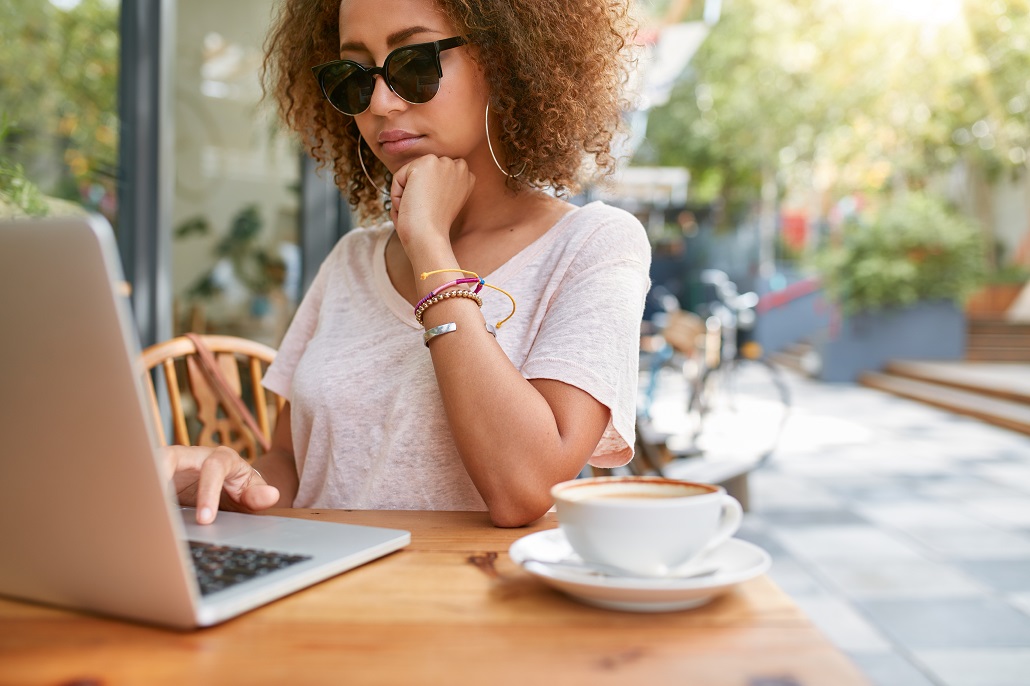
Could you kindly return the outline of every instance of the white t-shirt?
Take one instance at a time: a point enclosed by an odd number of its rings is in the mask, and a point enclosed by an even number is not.
[[[328,256],[298,310],[262,383],[290,401],[293,444],[301,482],[294,506],[363,509],[486,510],[486,506],[462,464],[446,420],[431,358],[410,304],[393,288],[386,271],[385,248],[393,227],[388,223],[347,233]],[[629,213],[597,202],[570,211],[542,236],[484,279],[514,295],[518,312],[498,330],[496,340],[523,377],[555,379],[586,391],[611,410],[611,420],[589,463],[607,468],[627,463],[633,454],[640,323],[649,280],[650,248],[643,226]],[[510,311],[510,300],[492,289],[483,289],[483,315],[490,324],[502,320]]]

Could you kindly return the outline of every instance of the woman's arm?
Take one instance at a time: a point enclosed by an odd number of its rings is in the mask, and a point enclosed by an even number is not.
[[[482,315],[472,300],[454,297],[431,306],[422,316],[426,329],[454,321],[458,331],[434,338],[429,345],[445,412],[464,466],[488,507],[494,523],[499,526],[522,526],[542,516],[551,507],[550,486],[577,476],[596,448],[610,418],[610,409],[582,389],[551,379],[526,380],[485,328]],[[394,217],[399,237],[412,266],[419,297],[455,278],[456,274],[437,274],[421,281],[420,273],[458,265],[447,230],[467,196],[449,190],[463,188],[463,170],[461,161],[425,157],[400,170],[394,180]],[[624,326],[634,343],[638,342],[639,324],[639,320]],[[617,330],[595,331],[597,336],[624,335]],[[598,293],[595,297],[619,299],[617,294]],[[433,179],[437,184],[418,183],[419,179]]]
[[[526,380],[483,326],[483,317],[473,302],[451,298],[428,309],[424,318],[427,328],[447,322],[456,322],[458,331],[434,339],[429,346],[448,421],[464,466],[489,508],[492,521],[499,526],[522,526],[542,516],[553,503],[549,493],[551,485],[578,475],[596,447],[609,421],[609,409],[583,390],[553,379]]]

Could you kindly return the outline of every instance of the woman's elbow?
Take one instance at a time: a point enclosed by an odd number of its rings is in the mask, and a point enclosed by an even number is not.
[[[549,500],[530,503],[498,503],[488,504],[490,518],[493,525],[499,528],[516,528],[528,525],[536,521],[546,514],[553,503]]]

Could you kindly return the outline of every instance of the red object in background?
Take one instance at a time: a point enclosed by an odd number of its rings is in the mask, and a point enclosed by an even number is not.
[[[783,213],[781,217],[781,234],[786,245],[792,249],[800,249],[804,247],[807,238],[808,222],[806,214],[799,211],[789,211]]]

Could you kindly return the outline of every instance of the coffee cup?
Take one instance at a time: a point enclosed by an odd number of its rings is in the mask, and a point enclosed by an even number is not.
[[[586,562],[620,569],[631,575],[654,577],[674,576],[685,571],[689,563],[728,540],[740,527],[743,517],[740,503],[719,486],[659,477],[618,476],[577,479],[556,484],[551,490],[560,526],[573,550]]]

